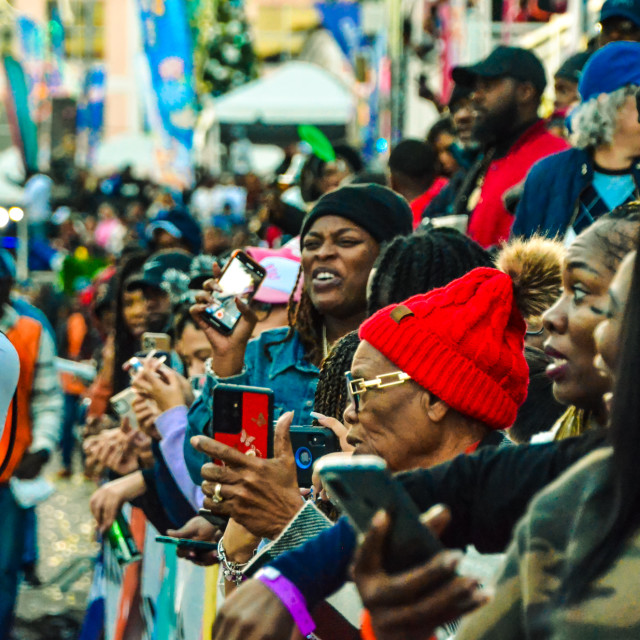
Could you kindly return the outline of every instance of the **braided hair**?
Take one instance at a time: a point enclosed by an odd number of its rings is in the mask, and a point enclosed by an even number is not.
[[[347,393],[344,373],[350,370],[353,358],[360,341],[357,331],[352,331],[336,342],[329,354],[322,363],[315,396],[314,411],[341,421],[347,402]],[[314,420],[314,425],[319,424]]]
[[[314,306],[308,293],[303,286],[300,301],[296,301],[296,293],[303,275],[302,267],[300,267],[295,285],[290,296],[287,309],[289,331],[283,339],[272,342],[266,343],[264,347],[264,352],[268,360],[272,360],[270,351],[271,347],[286,342],[292,338],[295,331],[297,331],[308,361],[319,367],[323,356],[322,343],[322,329],[323,321],[322,316]]]
[[[414,295],[444,286],[475,268],[494,266],[491,256],[474,241],[452,228],[444,227],[432,227],[421,230],[410,236],[398,236],[384,247],[374,267],[376,271],[372,281],[368,299],[368,316],[390,304],[401,302]]]

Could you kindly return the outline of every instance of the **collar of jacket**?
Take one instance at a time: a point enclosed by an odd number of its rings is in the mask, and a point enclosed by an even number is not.
[[[500,159],[510,154],[534,137],[546,130],[546,122],[540,119],[536,119],[520,126],[501,140],[496,142],[493,146],[495,150],[494,155],[494,159]]]
[[[269,368],[269,377],[273,378],[292,367],[304,373],[312,373],[317,374],[319,369],[308,361],[298,332],[294,331],[292,338],[280,344],[276,344],[268,348],[272,359]],[[267,345],[282,338],[275,336],[266,343]],[[284,335],[286,335],[287,328],[283,329]]]

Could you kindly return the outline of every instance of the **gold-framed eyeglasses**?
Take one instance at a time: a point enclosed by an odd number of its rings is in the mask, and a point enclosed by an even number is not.
[[[363,378],[354,379],[350,371],[345,373],[348,397],[349,401],[354,403],[356,414],[360,409],[361,400],[360,397],[367,389],[382,389],[402,384],[412,378],[406,372],[398,371],[379,375],[372,379],[366,380]]]

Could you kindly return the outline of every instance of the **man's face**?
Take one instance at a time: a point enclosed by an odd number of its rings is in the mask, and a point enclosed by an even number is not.
[[[452,112],[452,117],[457,136],[461,144],[466,147],[474,142],[473,135],[473,128],[475,120],[475,111],[472,102],[470,98],[464,98],[457,102]]]
[[[512,130],[518,119],[518,106],[516,98],[517,82],[511,78],[487,78],[477,77],[472,99],[475,115],[475,120],[472,131],[475,138],[482,143],[490,143],[499,140]]]
[[[601,22],[601,30],[598,41],[599,46],[602,47],[610,42],[627,41],[640,42],[640,26],[627,18],[620,16],[613,16]]]
[[[171,314],[171,302],[168,294],[159,288],[147,286],[143,291],[146,304],[147,318],[147,330],[153,332],[162,332],[168,326]]]

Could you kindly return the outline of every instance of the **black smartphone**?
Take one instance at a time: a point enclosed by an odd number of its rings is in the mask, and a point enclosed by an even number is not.
[[[266,269],[252,259],[245,253],[239,250],[234,252],[223,270],[218,282],[221,291],[214,293],[215,302],[205,309],[204,314],[209,323],[218,331],[225,335],[231,335],[241,316],[235,301],[237,297],[248,304],[266,276]]]
[[[228,523],[228,518],[226,517],[219,516],[215,514],[209,510],[204,508],[199,508],[198,515],[204,518],[211,524],[217,527],[224,532]]]
[[[324,488],[331,500],[335,502],[349,518],[358,533],[366,533],[376,512],[383,508],[389,513],[392,521],[390,533],[387,539],[383,562],[383,567],[387,573],[398,573],[424,563],[443,549],[443,545],[419,520],[420,513],[408,494],[399,482],[391,476],[384,461],[376,456],[364,455],[341,459],[335,457],[319,462],[317,468],[323,483]]]
[[[173,544],[182,549],[189,551],[210,551],[217,550],[217,544],[204,541],[200,541],[196,540],[175,538],[168,536],[156,536],[155,541],[164,544]]]
[[[207,435],[243,453],[251,451],[258,457],[266,458],[273,457],[274,394],[272,390],[265,388],[224,384],[220,383],[213,389],[213,413]]]
[[[299,487],[310,488],[312,484],[313,465],[318,459],[326,455],[340,450],[338,439],[330,429],[312,426],[291,426],[290,433],[292,448],[296,464],[298,483]]]

